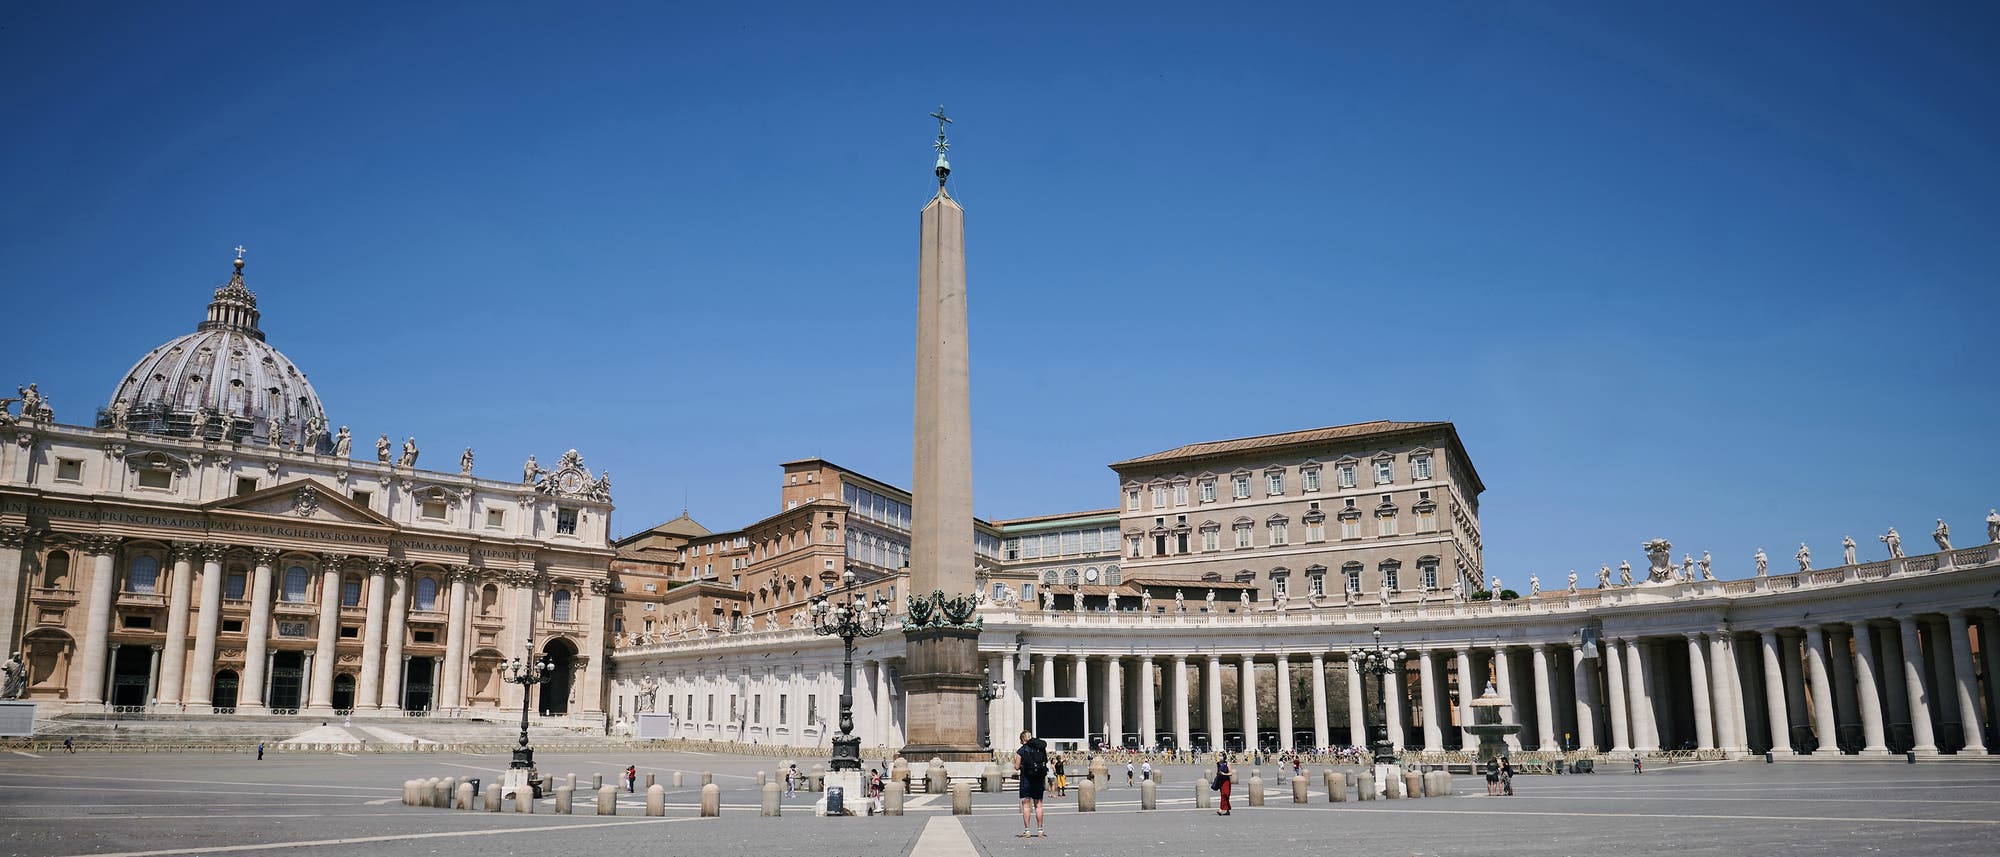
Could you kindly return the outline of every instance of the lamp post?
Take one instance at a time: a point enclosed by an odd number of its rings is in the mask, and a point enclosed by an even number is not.
[[[852,713],[853,667],[852,656],[856,637],[874,637],[883,632],[890,609],[887,599],[879,596],[871,603],[865,595],[852,591],[857,575],[850,569],[843,573],[841,588],[833,593],[823,592],[812,597],[808,609],[815,633],[822,636],[838,636],[843,640],[844,652],[842,692],[839,699],[839,733],[831,739],[832,751],[829,767],[832,771],[860,771],[859,737],[855,735]]]
[[[523,691],[519,745],[514,751],[510,768],[533,771],[534,767],[533,752],[529,744],[529,708],[531,696],[530,687],[553,679],[556,665],[545,654],[537,663],[530,645],[527,660],[513,658],[504,665],[504,681],[522,685]]]
[[[1357,647],[1350,652],[1361,674],[1381,677],[1382,688],[1375,705],[1374,730],[1376,737],[1372,745],[1376,765],[1393,765],[1397,761],[1388,730],[1386,709],[1389,687],[1389,675],[1399,676],[1404,672],[1408,654],[1401,646],[1385,649],[1382,642],[1382,633],[1378,625],[1373,631],[1373,647]]]

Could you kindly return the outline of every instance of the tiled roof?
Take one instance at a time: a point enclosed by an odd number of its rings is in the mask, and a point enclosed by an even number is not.
[[[1380,420],[1369,422],[1191,444],[1110,464],[1115,469],[1133,465],[1218,456],[1246,451],[1347,439],[1430,427],[1450,427],[1450,422],[1404,422]]]

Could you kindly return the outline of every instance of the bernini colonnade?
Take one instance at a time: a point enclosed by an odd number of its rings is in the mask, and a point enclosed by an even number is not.
[[[1921,556],[1737,581],[1678,581],[1541,593],[1517,601],[1339,606],[1300,605],[1237,614],[1049,612],[1004,603],[985,605],[981,648],[997,694],[984,713],[981,734],[1005,736],[1027,726],[1028,701],[1036,697],[1086,697],[1091,730],[1111,745],[1211,746],[1217,734],[1232,746],[1255,733],[1266,747],[1305,748],[1364,743],[1377,688],[1362,692],[1350,651],[1372,642],[1373,627],[1411,654],[1386,710],[1394,743],[1407,752],[1454,750],[1471,745],[1464,705],[1490,680],[1525,728],[1509,742],[1520,750],[1582,749],[1621,755],[1687,749],[1723,753],[1985,753],[1995,743],[1993,711],[2000,708],[1994,645],[2000,622],[1991,593],[2000,582],[2000,546],[1986,545]],[[626,646],[614,650],[616,711],[673,711],[681,736],[816,745],[839,692],[839,648],[805,631],[786,629]],[[895,689],[901,658],[899,635],[890,632],[857,648],[856,720],[865,745],[895,747],[901,739]],[[786,667],[768,666],[778,650],[794,657]]]

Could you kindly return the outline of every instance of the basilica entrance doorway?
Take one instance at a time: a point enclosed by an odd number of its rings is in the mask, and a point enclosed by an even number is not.
[[[435,660],[425,657],[418,657],[407,660],[402,708],[406,711],[425,711],[431,709],[433,704],[433,690],[435,678]]]
[[[332,707],[338,711],[348,711],[354,707],[355,689],[355,677],[349,674],[342,674],[335,677],[333,685],[332,700]]]
[[[566,715],[569,711],[569,701],[577,651],[566,639],[552,639],[545,645],[544,654],[554,667],[550,678],[538,686],[538,709],[543,716]]]
[[[124,645],[118,648],[113,660],[113,670],[110,703],[115,708],[140,708],[147,704],[147,692],[150,681],[152,650],[149,646]]]
[[[270,695],[266,705],[275,711],[295,711],[301,707],[304,678],[304,653],[297,651],[279,651],[272,654]]]
[[[233,711],[237,704],[239,688],[239,675],[235,670],[220,670],[213,678],[211,698],[213,708],[219,711]]]

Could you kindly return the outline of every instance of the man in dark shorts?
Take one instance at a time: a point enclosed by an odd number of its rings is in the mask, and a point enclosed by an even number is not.
[[[1023,829],[1016,837],[1046,837],[1043,828],[1043,805],[1048,769],[1047,745],[1043,740],[1033,736],[1031,732],[1023,731],[1020,735],[1021,746],[1017,751],[1017,762]]]

